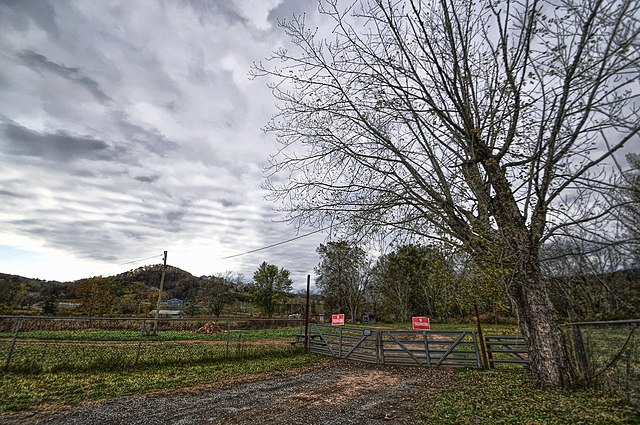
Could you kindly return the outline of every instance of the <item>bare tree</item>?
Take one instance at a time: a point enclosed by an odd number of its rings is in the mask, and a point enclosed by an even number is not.
[[[549,286],[549,292],[560,313],[573,321],[633,318],[638,308],[638,301],[632,289],[632,280],[633,272],[626,244],[614,245],[591,238],[576,238],[572,239],[557,238],[544,246],[541,253],[543,273]]]
[[[608,214],[600,195],[611,187],[606,161],[629,141],[637,141],[640,122],[637,87],[639,71],[638,2],[621,0],[425,1],[363,1],[340,6],[334,1],[321,2],[320,11],[331,20],[332,35],[323,39],[306,27],[303,16],[281,23],[297,48],[294,53],[280,48],[266,65],[257,63],[253,73],[269,77],[280,108],[267,127],[284,145],[273,159],[268,187],[292,220],[318,226],[331,222],[351,232],[365,234],[390,229],[438,239],[462,247],[489,266],[498,269],[529,346],[532,372],[539,383],[556,386],[575,382],[564,340],[541,277],[539,250],[542,243],[555,234],[571,234],[570,226],[583,226]]]
[[[631,153],[625,156],[630,168],[620,174],[620,189],[614,192],[610,199],[612,206],[617,211],[617,217],[623,230],[623,238],[628,255],[632,259],[634,267],[640,267],[640,154],[636,153]]]

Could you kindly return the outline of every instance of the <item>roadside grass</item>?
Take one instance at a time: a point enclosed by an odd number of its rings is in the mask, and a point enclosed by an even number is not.
[[[532,383],[527,372],[462,370],[456,373],[451,389],[435,395],[422,406],[422,419],[424,424],[435,425],[464,424],[523,424],[534,425],[573,424],[594,425],[635,424],[640,423],[640,412],[634,408],[620,400],[602,395],[592,389],[551,389],[539,387]]]
[[[199,363],[175,363],[113,371],[97,370],[65,371],[42,373],[8,372],[3,374],[0,380],[0,411],[6,412],[23,410],[37,407],[54,409],[58,406],[160,390],[168,390],[201,386],[214,387],[230,383],[291,373],[311,367],[318,367],[327,363],[332,359],[305,354],[301,348],[283,348],[255,354],[249,357]]]

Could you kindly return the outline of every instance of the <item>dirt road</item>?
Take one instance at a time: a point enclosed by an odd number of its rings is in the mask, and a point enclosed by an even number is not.
[[[147,425],[164,424],[178,425],[187,424],[223,424],[227,425],[264,424],[341,424],[412,424],[417,422],[417,405],[426,398],[450,385],[451,373],[444,370],[379,367],[338,361],[334,366],[295,375],[231,385],[222,388],[193,391],[179,391],[162,394],[131,396],[100,402],[84,404],[63,412],[46,414],[42,413],[26,414],[0,418],[3,424],[143,424]]]

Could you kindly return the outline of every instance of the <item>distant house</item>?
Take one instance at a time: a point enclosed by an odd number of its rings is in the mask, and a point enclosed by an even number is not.
[[[365,324],[376,324],[376,315],[371,313],[364,313],[362,317],[362,323]]]
[[[165,317],[178,318],[182,317],[182,311],[180,310],[166,310],[160,309],[158,313],[159,317]],[[154,308],[149,314],[150,316],[154,316],[155,318],[156,311]]]
[[[58,302],[57,304],[58,308],[71,309],[75,309],[82,305],[79,303],[62,302]]]
[[[169,306],[183,306],[184,304],[183,300],[177,299],[178,298],[173,298],[166,301],[165,304]]]

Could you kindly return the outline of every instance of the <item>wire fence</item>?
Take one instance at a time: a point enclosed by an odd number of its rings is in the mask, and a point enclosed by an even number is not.
[[[32,373],[71,371],[120,370],[142,367],[153,367],[176,364],[213,362],[224,359],[251,358],[300,350],[294,344],[304,333],[304,319],[237,319],[231,318],[163,319],[113,318],[14,316],[0,316],[0,356],[4,371]]]
[[[632,320],[597,322],[583,322],[566,324],[564,329],[571,343],[576,369],[581,379],[586,383],[602,391],[615,394],[640,407],[640,319]]]

